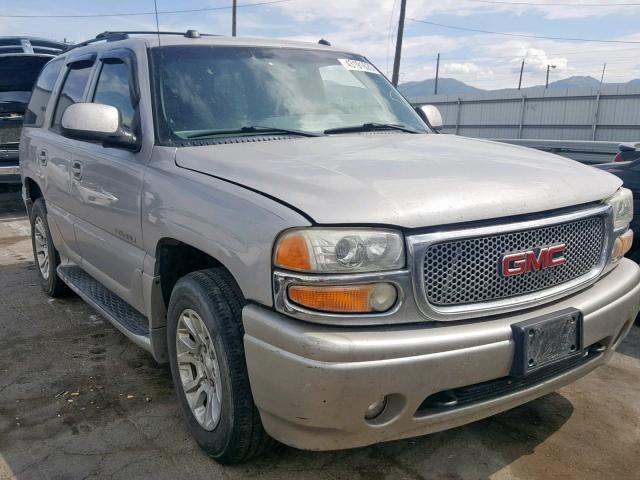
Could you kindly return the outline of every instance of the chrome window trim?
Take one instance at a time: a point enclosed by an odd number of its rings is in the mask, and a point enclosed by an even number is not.
[[[377,272],[354,274],[308,274],[279,270],[273,271],[273,289],[275,310],[297,319],[321,324],[350,326],[381,325],[408,323],[407,319],[411,318],[413,322],[420,322],[425,320],[413,302],[407,302],[407,294],[412,291],[410,270],[404,269],[399,271]],[[385,312],[360,314],[347,314],[323,312],[307,309],[290,301],[286,293],[289,286],[294,285],[355,285],[367,283],[389,283],[395,286],[398,296],[396,303],[391,309]]]
[[[592,207],[588,207],[548,217],[532,220],[526,220],[509,223],[463,229],[450,230],[416,235],[407,237],[408,256],[411,260],[413,290],[416,304],[427,318],[439,321],[448,321],[472,318],[485,315],[493,315],[528,308],[552,301],[592,284],[603,272],[610,261],[614,239],[613,224],[613,209],[610,205],[602,204]],[[429,303],[426,297],[423,266],[426,251],[429,246],[440,242],[453,240],[487,236],[546,227],[570,222],[600,215],[604,221],[605,238],[600,262],[587,274],[565,283],[529,294],[489,301],[453,306],[436,306]]]

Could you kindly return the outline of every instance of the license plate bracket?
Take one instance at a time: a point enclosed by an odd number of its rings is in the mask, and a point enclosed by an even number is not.
[[[514,359],[510,375],[521,377],[555,363],[583,354],[583,316],[579,310],[571,308],[556,312],[517,323],[511,326],[515,345]]]

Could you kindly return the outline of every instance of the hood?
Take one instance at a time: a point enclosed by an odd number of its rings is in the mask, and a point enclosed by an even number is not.
[[[614,172],[628,166],[630,162],[618,162],[614,163],[610,162],[610,163],[597,164],[593,167],[600,170],[610,172]]]
[[[616,177],[566,158],[522,147],[449,135],[428,134],[424,135],[390,133],[345,135],[178,148],[175,159],[178,166],[222,178],[268,194],[296,207],[320,224],[381,224],[415,228],[512,216],[583,204],[603,199],[615,193],[622,183]]]
[[[30,96],[30,92],[0,92],[0,116],[3,117],[14,115],[23,115],[27,107]]]

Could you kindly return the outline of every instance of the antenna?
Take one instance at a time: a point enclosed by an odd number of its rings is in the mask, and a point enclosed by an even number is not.
[[[154,0],[154,9],[155,13],[156,27],[158,42],[158,47],[160,47],[160,37],[159,20],[158,15],[157,0]]]

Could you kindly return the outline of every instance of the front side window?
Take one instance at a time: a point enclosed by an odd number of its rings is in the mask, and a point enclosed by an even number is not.
[[[122,125],[131,130],[133,129],[133,119],[135,111],[131,95],[129,66],[119,60],[109,60],[103,64],[96,88],[93,100],[96,103],[104,104],[113,106],[120,110]]]
[[[388,124],[399,125],[413,131],[427,132],[424,123],[409,104],[365,58],[353,54],[290,48],[197,46],[168,46],[153,50],[153,69],[159,140],[164,144],[178,143],[183,144],[186,139],[214,136],[222,132],[235,132],[247,127],[268,127],[318,133],[329,130],[368,124]]]
[[[52,126],[55,128],[59,127],[64,111],[72,104],[82,101],[92,68],[92,63],[86,62],[77,62],[79,63],[70,65],[68,72],[58,98],[54,116],[54,120]]]

